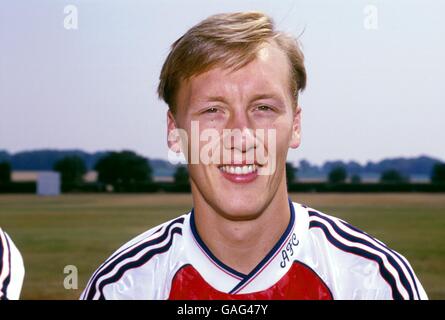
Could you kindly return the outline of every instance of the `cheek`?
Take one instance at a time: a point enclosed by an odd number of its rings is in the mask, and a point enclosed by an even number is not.
[[[197,176],[201,173],[203,168],[215,163],[215,161],[219,161],[218,155],[221,153],[222,143],[221,139],[222,135],[222,129],[207,122],[194,120],[194,123],[190,122],[186,129],[187,135],[187,139],[188,161],[192,166],[190,174],[193,175],[192,170]]]
[[[275,134],[275,143],[276,149],[279,156],[281,154],[283,150],[287,150],[292,137],[292,122],[291,122],[286,119],[281,119],[280,121],[276,121],[269,129],[274,130]]]

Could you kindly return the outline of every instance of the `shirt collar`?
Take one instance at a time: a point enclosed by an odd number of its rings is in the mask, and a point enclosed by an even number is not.
[[[216,289],[223,292],[235,294],[252,292],[266,289],[275,283],[289,270],[292,261],[295,257],[302,240],[307,230],[307,219],[304,207],[289,200],[290,219],[287,227],[280,238],[270,251],[252,271],[248,274],[244,274],[231,268],[218,259],[209,249],[198,234],[195,223],[194,210],[190,212],[184,226],[184,234],[187,247],[186,250],[190,262],[206,281]]]

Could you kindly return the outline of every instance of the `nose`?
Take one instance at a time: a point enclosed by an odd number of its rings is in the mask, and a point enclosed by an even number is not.
[[[224,148],[228,149],[235,150],[245,153],[252,149],[256,148],[256,140],[255,136],[254,131],[247,116],[245,112],[238,112],[233,114],[223,132],[223,138]]]

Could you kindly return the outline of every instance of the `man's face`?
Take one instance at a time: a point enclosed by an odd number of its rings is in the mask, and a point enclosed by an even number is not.
[[[256,218],[268,205],[279,192],[286,194],[285,165],[288,147],[297,148],[300,142],[300,112],[296,105],[289,86],[290,72],[288,60],[284,53],[276,47],[268,44],[259,51],[256,59],[242,68],[235,71],[218,67],[182,82],[177,97],[177,107],[175,117],[169,112],[168,123],[169,132],[179,127],[187,132],[189,171],[195,201],[204,201],[217,212],[232,220],[244,220]],[[202,158],[211,154],[213,162]],[[228,130],[234,130],[231,138]]]

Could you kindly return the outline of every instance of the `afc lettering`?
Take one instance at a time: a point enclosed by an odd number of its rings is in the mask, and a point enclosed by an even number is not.
[[[279,265],[283,268],[287,267],[286,266],[287,262],[290,262],[290,258],[288,258],[293,256],[295,247],[298,246],[299,242],[297,238],[295,233],[293,233],[289,240],[282,250],[281,252],[282,260]]]

